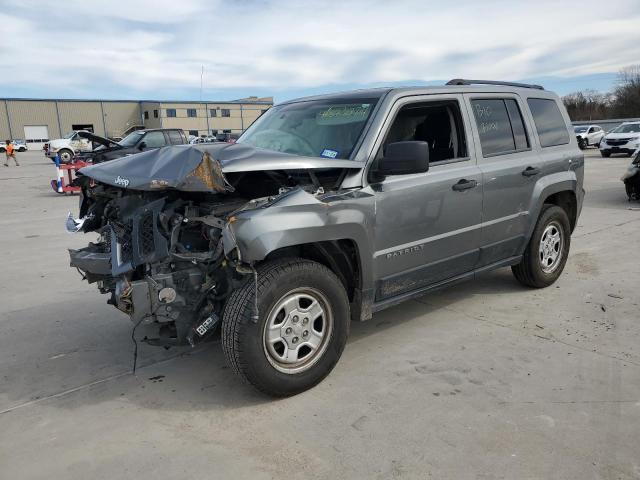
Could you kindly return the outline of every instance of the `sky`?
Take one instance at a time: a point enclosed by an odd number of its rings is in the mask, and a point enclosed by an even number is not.
[[[122,0],[0,0],[0,97],[210,100],[230,100],[251,95],[275,97],[276,102],[311,94],[387,85],[439,85],[452,78],[474,78],[537,82],[562,95],[578,90],[593,89],[605,92],[614,88],[620,68],[640,63],[640,0],[578,1],[461,0],[451,1],[408,0],[232,0],[156,0],[152,1]]]

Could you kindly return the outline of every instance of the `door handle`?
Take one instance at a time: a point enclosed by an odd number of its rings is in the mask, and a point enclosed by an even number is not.
[[[473,188],[477,186],[477,180],[472,180],[462,179],[452,186],[453,191],[462,191]]]
[[[522,175],[528,177],[536,175],[540,173],[540,169],[539,169],[535,167],[528,166],[525,170],[522,171]]]

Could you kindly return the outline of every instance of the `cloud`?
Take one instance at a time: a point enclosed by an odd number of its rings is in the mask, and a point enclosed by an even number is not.
[[[0,16],[3,32],[0,48],[0,87],[5,90],[18,87],[39,97],[61,92],[69,96],[100,96],[105,92],[120,92],[148,97],[158,96],[159,92],[199,89],[201,65],[205,65],[204,86],[207,91],[239,87],[260,90],[312,89],[339,84],[364,84],[467,77],[501,79],[581,76],[610,73],[640,60],[640,9],[637,0],[614,0],[603,7],[599,1],[585,0],[578,2],[488,0],[483,2],[460,0],[456,2],[409,0],[384,1],[276,0],[246,0],[241,2],[194,0],[119,1],[115,0],[48,2],[33,0],[5,0],[6,7]]]

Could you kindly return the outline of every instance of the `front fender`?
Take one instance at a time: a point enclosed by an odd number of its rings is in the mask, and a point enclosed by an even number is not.
[[[236,215],[234,221],[230,222],[224,232],[225,244],[225,252],[236,246],[243,262],[257,262],[265,259],[269,253],[282,248],[317,242],[346,239],[354,241],[358,248],[364,290],[372,284],[372,250],[374,203],[374,196],[358,191],[352,191],[336,195],[317,196],[300,189],[289,194],[269,206],[246,211]]]

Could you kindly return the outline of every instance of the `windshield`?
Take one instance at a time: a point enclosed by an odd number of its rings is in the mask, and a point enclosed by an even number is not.
[[[325,100],[304,101],[272,107],[265,113],[239,138],[237,142],[260,148],[299,155],[348,160],[378,99],[373,99],[341,99],[337,101]]]
[[[140,139],[144,134],[145,132],[136,131],[131,133],[118,143],[122,146],[126,148],[135,146]]]
[[[579,127],[574,127],[575,134],[576,133],[583,133],[587,131],[588,127],[581,126]]]
[[[75,133],[77,132],[73,131],[68,133],[62,138],[66,139],[70,139],[72,138],[77,134]]]
[[[612,131],[611,133],[639,133],[640,131],[640,123],[634,123],[632,124],[625,124],[621,125],[613,130]]]

